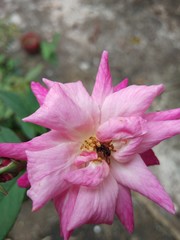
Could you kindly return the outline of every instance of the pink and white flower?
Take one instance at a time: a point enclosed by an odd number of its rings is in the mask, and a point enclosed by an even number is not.
[[[160,164],[152,149],[155,145],[168,138],[180,133],[180,109],[151,113],[146,112],[154,99],[164,91],[164,85],[142,86],[128,86],[128,80],[126,79],[116,86],[112,87],[112,80],[108,62],[108,53],[104,50],[101,60],[92,94],[88,94],[81,81],[64,84],[44,79],[45,87],[38,83],[33,82],[31,87],[40,105],[39,109],[32,115],[24,119],[24,121],[40,125],[51,130],[50,131],[27,142],[18,144],[10,143],[0,144],[0,156],[9,158],[27,160],[27,174],[20,178],[19,185],[27,186],[30,182],[30,188],[27,195],[33,200],[33,211],[43,207],[49,200],[53,200],[60,218],[61,233],[65,240],[69,238],[74,229],[86,223],[98,224],[103,223],[112,224],[115,213],[128,231],[132,232],[134,227],[133,216],[133,209],[131,195],[131,190],[138,192],[150,199],[168,211],[174,214],[174,207],[170,198],[156,178],[146,166]]]

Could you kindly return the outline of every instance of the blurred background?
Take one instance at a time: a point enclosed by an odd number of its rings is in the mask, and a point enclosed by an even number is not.
[[[155,84],[164,83],[167,91],[154,102],[151,110],[160,110],[180,107],[180,5],[178,0],[76,0],[0,0],[0,125],[1,134],[8,135],[9,128],[14,131],[21,140],[27,140],[44,132],[43,128],[20,122],[22,118],[32,113],[38,106],[29,89],[30,81],[39,81],[43,78],[64,82],[69,82],[81,80],[91,93],[94,82],[101,54],[104,49],[109,50],[110,64],[114,85],[128,76],[130,84]],[[172,216],[149,201],[137,194],[133,194],[135,225],[135,231],[131,235],[126,232],[115,217],[113,226],[101,225],[96,226],[90,225],[81,227],[72,234],[71,240],[91,239],[116,240],[180,240],[180,138],[176,137],[161,144],[155,148],[155,152],[162,164],[151,169],[157,175],[163,185],[174,201],[176,209],[176,215]],[[55,240],[60,239],[58,217],[51,203],[41,210],[35,213],[31,213],[31,201],[27,199],[23,204],[18,218],[6,240]]]

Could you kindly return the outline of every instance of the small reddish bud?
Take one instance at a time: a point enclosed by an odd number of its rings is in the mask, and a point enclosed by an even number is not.
[[[21,45],[23,49],[27,52],[31,54],[35,54],[39,52],[40,50],[40,44],[41,40],[39,35],[33,32],[29,32],[25,34],[21,37]]]

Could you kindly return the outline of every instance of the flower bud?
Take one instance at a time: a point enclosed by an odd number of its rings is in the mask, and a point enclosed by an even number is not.
[[[26,162],[20,161],[16,161],[12,159],[4,158],[2,159],[0,159],[0,182],[6,182],[12,179],[17,176],[20,172],[20,171],[24,169],[26,165]]]

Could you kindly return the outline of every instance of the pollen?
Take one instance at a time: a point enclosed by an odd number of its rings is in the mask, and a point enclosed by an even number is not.
[[[92,136],[89,139],[85,140],[83,144],[82,144],[80,148],[82,151],[86,151],[89,152],[93,151],[97,153],[98,157],[97,159],[94,159],[94,161],[100,161],[105,160],[109,165],[110,163],[110,158],[112,150],[114,152],[115,152],[114,145],[113,147],[112,141],[106,142],[100,142],[96,137]]]

